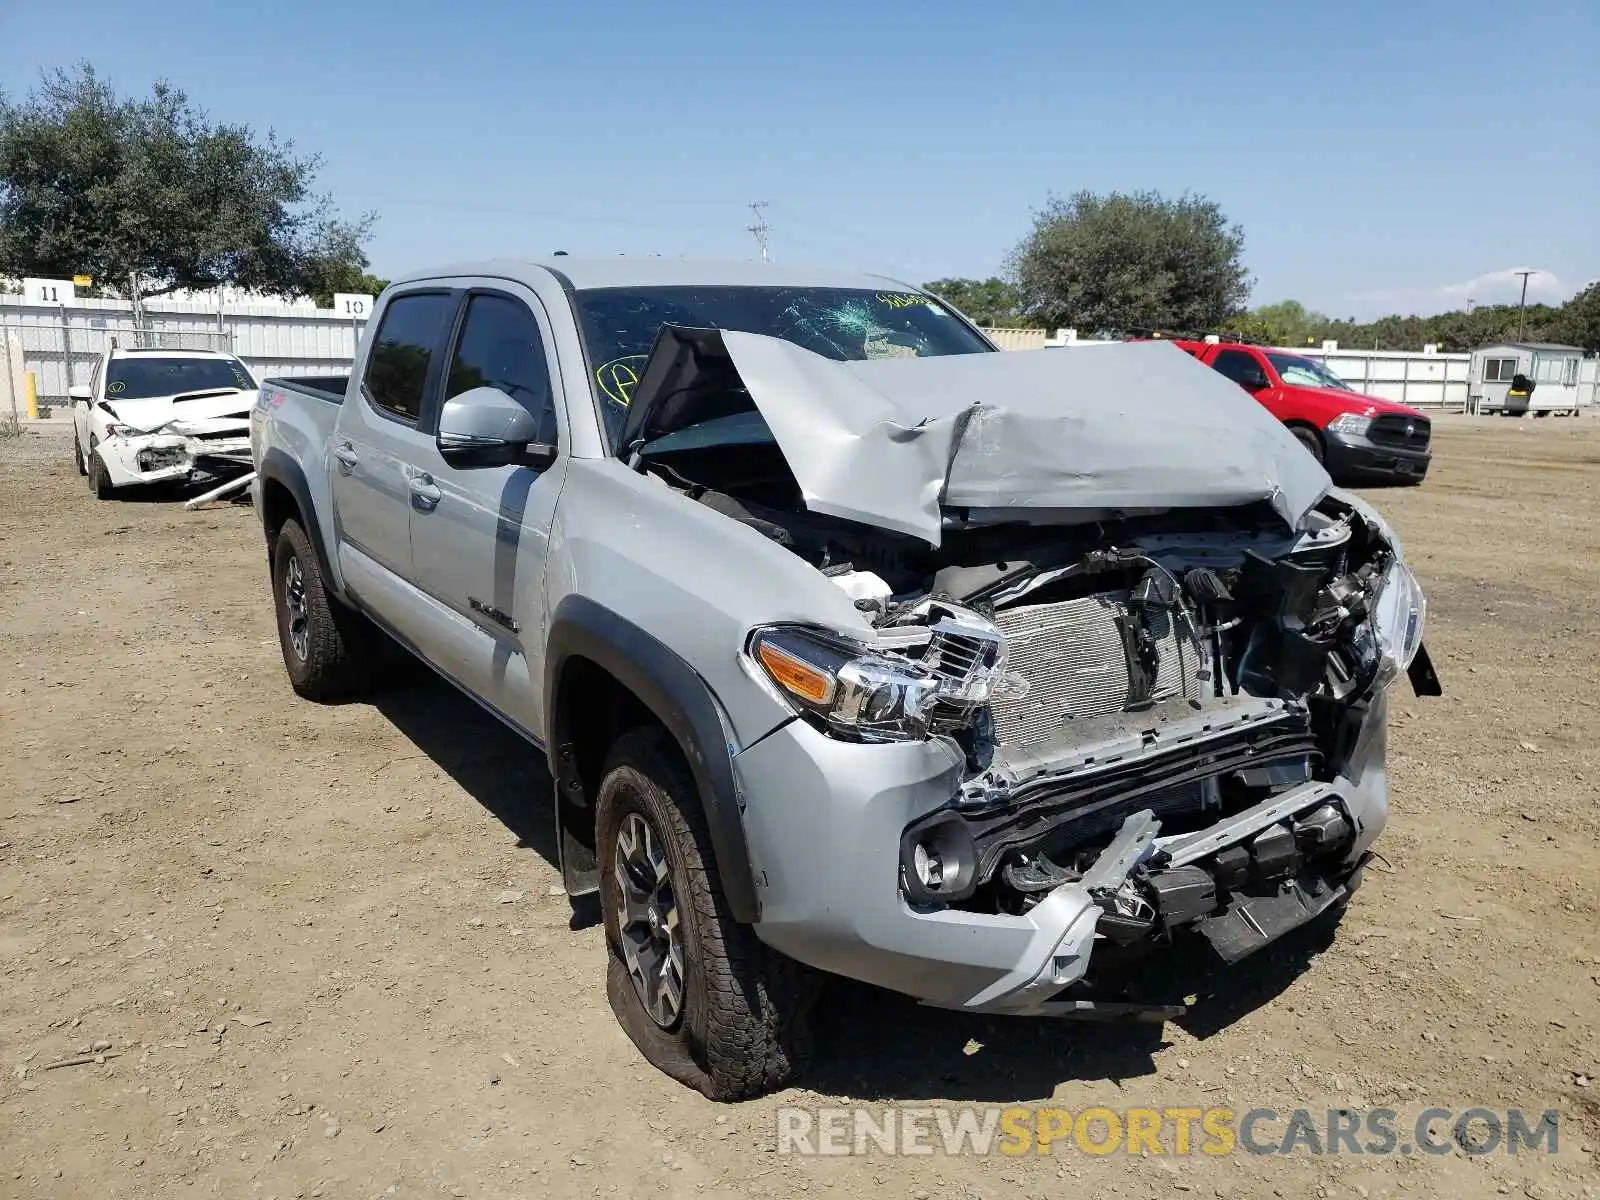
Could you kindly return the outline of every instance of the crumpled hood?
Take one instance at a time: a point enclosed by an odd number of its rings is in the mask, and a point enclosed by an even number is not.
[[[124,424],[144,432],[155,432],[175,422],[183,424],[170,432],[188,433],[209,432],[225,428],[236,419],[247,429],[249,411],[254,402],[256,392],[239,389],[231,389],[219,392],[184,393],[175,396],[126,399],[109,396],[104,402]]]
[[[720,413],[689,398],[710,357],[726,356],[786,457],[809,510],[914,535],[938,546],[946,509],[983,509],[982,520],[1026,520],[1040,510],[1096,511],[1235,506],[1265,500],[1293,529],[1331,486],[1328,475],[1283,426],[1237,385],[1166,343],[1091,344],[1072,348],[837,363],[778,338],[736,332],[665,329],[643,371],[623,435],[628,447]]]

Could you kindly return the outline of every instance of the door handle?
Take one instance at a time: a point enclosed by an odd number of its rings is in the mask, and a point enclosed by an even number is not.
[[[335,449],[335,457],[340,464],[347,472],[354,469],[359,464],[359,456],[350,443],[342,443]]]
[[[443,494],[435,483],[431,474],[422,473],[410,478],[410,492],[419,508],[430,510],[438,503]]]

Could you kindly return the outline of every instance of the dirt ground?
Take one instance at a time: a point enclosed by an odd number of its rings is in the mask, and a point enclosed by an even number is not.
[[[424,677],[366,703],[318,708],[290,692],[276,646],[260,532],[247,506],[184,513],[173,500],[96,502],[76,475],[59,431],[0,444],[0,1195],[34,1197],[843,1196],[958,1197],[1160,1196],[1600,1196],[1600,746],[1600,419],[1500,422],[1442,418],[1433,473],[1423,487],[1366,493],[1394,520],[1431,600],[1429,642],[1447,694],[1429,702],[1397,688],[1391,742],[1392,821],[1376,864],[1335,936],[1296,936],[1236,968],[1198,972],[1192,1014],[1160,1028],[965,1018],[852,986],[829,993],[818,1064],[804,1089],[741,1106],[714,1106],[647,1068],[616,1025],[602,995],[603,934],[558,892],[545,773],[536,755],[441,684]],[[1403,1118],[1424,1107],[1560,1110],[1559,1154],[1293,1157],[1111,1155],[805,1158],[775,1153],[777,1106],[1043,1103],[1066,1106],[1395,1107]],[[98,1046],[105,1061],[49,1068]]]

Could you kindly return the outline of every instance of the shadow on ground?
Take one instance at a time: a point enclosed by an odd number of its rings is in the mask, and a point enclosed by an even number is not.
[[[422,667],[405,663],[400,669],[406,677],[373,697],[374,706],[411,741],[517,837],[519,848],[532,849],[553,866],[559,867],[553,815],[552,783],[541,751]]]
[[[1058,1084],[1072,1080],[1119,1081],[1154,1073],[1153,1054],[1168,1044],[1163,1024],[1131,1021],[1096,1022],[977,1016],[924,1007],[902,996],[843,980],[830,980],[820,1001],[817,1056],[803,1086],[823,1093],[868,1101],[941,1099],[976,1102],[1008,1102],[1049,1097]],[[410,740],[517,837],[519,843],[558,868],[550,778],[541,752],[420,666],[402,667],[404,679],[375,697],[376,707]],[[1132,987],[1109,998],[1169,1003],[1196,998],[1178,1024],[1192,1036],[1205,1039],[1279,997],[1332,941],[1332,925],[1314,922],[1233,967],[1223,965],[1196,936],[1151,959]],[[574,929],[598,923],[598,908],[588,898],[574,904]],[[1139,983],[1158,981],[1160,996],[1139,989]]]
[[[139,505],[177,505],[196,498],[226,482],[226,475],[193,482],[163,482],[151,484],[132,484],[115,489],[107,503],[125,503]],[[248,504],[250,500],[249,492],[246,488],[212,502],[219,506],[234,504]]]
[[[553,784],[542,752],[402,651],[395,651],[394,682],[371,697],[375,707],[423,753],[449,774],[454,781],[517,837],[517,847],[534,851],[559,872],[560,866],[554,818]],[[572,929],[597,926],[600,916],[596,897],[582,897],[572,900]]]
[[[964,1102],[1002,1103],[1046,1099],[1062,1083],[1077,1080],[1113,1083],[1154,1073],[1153,1054],[1169,1044],[1163,1024],[1132,1021],[1096,1022],[1050,1018],[985,1017],[927,1008],[895,994],[838,980],[824,994],[817,1059],[804,1085],[819,1092],[865,1101],[937,1099]],[[1333,940],[1333,926],[1313,923],[1233,967],[1221,963],[1197,936],[1149,961],[1149,974],[1160,981],[1162,997],[1125,994],[1129,999],[1195,1000],[1176,1023],[1194,1038],[1206,1039],[1269,1003],[1275,1002]]]

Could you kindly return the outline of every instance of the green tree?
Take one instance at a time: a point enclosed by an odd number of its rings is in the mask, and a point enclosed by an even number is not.
[[[1242,263],[1244,237],[1240,226],[1230,225],[1218,206],[1204,197],[1187,195],[1172,201],[1154,192],[1095,194],[1084,190],[1068,198],[1052,197],[1034,217],[1033,229],[1014,249],[1009,264],[1025,313],[1049,327],[1073,326],[1086,331],[1197,331],[1213,328],[1239,315],[1252,282]]]
[[[1594,281],[1582,290],[1564,306],[1558,318],[1552,322],[1554,332],[1559,335],[1557,340],[1582,347],[1589,352],[1600,352],[1600,281]]]
[[[1259,306],[1230,324],[1229,328],[1217,332],[1230,332],[1254,341],[1283,346],[1301,346],[1320,343],[1322,331],[1332,323],[1326,315],[1306,309],[1299,301],[1286,300],[1274,304]]]
[[[333,298],[336,293],[359,294],[377,296],[387,287],[390,281],[363,271],[356,264],[336,264],[330,268],[314,272],[307,291],[319,308],[330,308],[333,304]]]
[[[998,276],[983,280],[960,278],[941,279],[924,284],[924,289],[943,299],[980,325],[994,327],[1016,326],[1030,324],[1022,314],[1020,297],[1014,285]]]
[[[1564,306],[1530,305],[1520,315],[1516,305],[1486,305],[1427,316],[1390,314],[1364,323],[1352,319],[1330,322],[1318,336],[1337,339],[1342,347],[1351,349],[1416,350],[1431,342],[1446,352],[1463,352],[1491,342],[1518,338],[1520,326],[1524,341],[1563,341],[1581,345],[1581,324],[1571,316],[1582,294]]]
[[[51,73],[20,103],[0,95],[0,274],[62,276],[84,273],[137,299],[185,289],[208,289],[223,285],[289,296],[307,294],[336,271],[365,269],[364,245],[374,219],[371,213],[349,221],[339,217],[328,197],[312,191],[320,159],[295,155],[292,144],[240,125],[214,124],[183,92],[161,81],[145,99],[124,99],[87,64]]]

